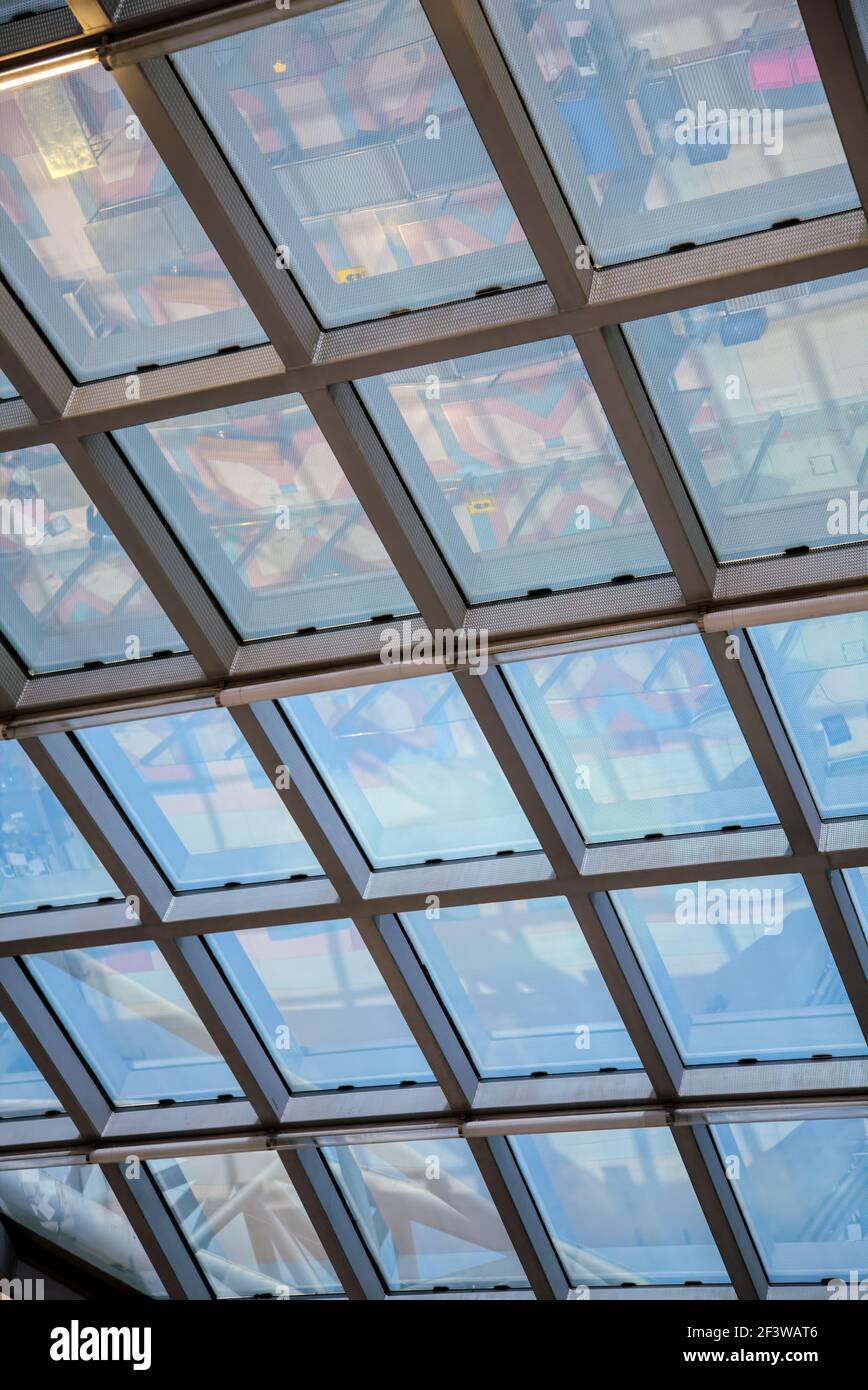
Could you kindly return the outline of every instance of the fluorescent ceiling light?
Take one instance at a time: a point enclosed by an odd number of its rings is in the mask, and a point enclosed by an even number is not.
[[[95,64],[99,61],[96,49],[90,49],[67,57],[38,61],[26,67],[8,70],[0,76],[0,91],[10,90],[73,72]]]

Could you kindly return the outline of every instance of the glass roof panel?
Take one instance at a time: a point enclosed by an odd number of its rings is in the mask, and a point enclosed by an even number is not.
[[[642,1067],[566,898],[551,898],[440,909],[436,903],[425,910],[403,914],[401,918],[482,1077],[568,1073]]]
[[[750,637],[807,780],[823,817],[830,817],[868,813],[868,613],[863,612],[751,628]]]
[[[486,12],[595,263],[604,265],[758,230],[790,218],[802,220],[856,207],[858,200],[796,1],[733,0],[723,7],[704,0],[610,0],[602,7],[572,0],[483,0]]]
[[[540,281],[542,276],[418,0],[346,0],[342,3],[174,54],[174,62],[275,241],[288,269],[303,289],[321,323],[327,327],[472,296],[480,291]]]
[[[829,1119],[713,1126],[712,1131],[732,1181],[732,1188],[747,1221],[771,1283],[815,1283],[831,1278],[857,1282],[868,1276],[868,1190],[868,1122],[864,1119]]]
[[[182,890],[273,880],[298,875],[320,874],[321,869],[276,791],[226,710],[216,709],[83,729],[77,736],[176,888]]]
[[[509,1140],[573,1287],[635,1285],[676,1285],[685,1283],[724,1284],[730,1282],[670,1131],[661,1127],[515,1136]]]
[[[11,913],[46,906],[63,906],[123,896],[18,742],[11,739],[0,742],[0,913]]]
[[[868,869],[862,868],[845,870],[843,875],[867,938],[868,938]]]
[[[470,858],[510,850],[536,850],[539,845],[453,676],[440,674],[293,697],[280,701],[375,868],[439,859]]]
[[[560,339],[400,370],[355,384],[470,602],[479,602],[523,595],[530,589],[560,589],[609,582],[613,577],[668,572],[669,565],[578,352],[571,338]]]
[[[1,1013],[0,1015],[0,1120],[14,1119],[51,1112],[59,1114],[62,1110],[60,1103]]]
[[[149,1164],[217,1298],[286,1297],[301,1294],[341,1293],[340,1284],[279,1157],[273,1154],[244,1153],[157,1160]]]
[[[527,1280],[466,1141],[456,1139],[341,1146],[322,1149],[389,1290],[524,1288]]]
[[[414,613],[415,606],[302,397],[296,394],[248,405],[234,406],[120,431],[115,435],[139,476],[198,565],[241,637],[251,639],[294,632],[298,629],[369,621],[373,616]]]
[[[182,640],[58,450],[47,444],[0,455],[0,485],[3,526],[0,536],[0,579],[3,591],[0,626],[30,671],[38,673],[148,657],[158,653],[185,651]]]
[[[224,348],[265,342],[265,335],[110,73],[96,63],[84,69],[0,93],[0,268],[78,381],[87,381],[152,365],[207,355]]]
[[[52,10],[64,9],[65,5],[58,0],[0,0],[0,23],[7,23],[17,19]]]
[[[4,400],[18,397],[17,390],[7,376],[0,370],[0,400]]]
[[[209,944],[293,1092],[399,1084],[409,1082],[433,1082],[433,1076],[364,942],[350,920],[219,933],[208,938]]]
[[[868,538],[868,503],[860,507],[860,487],[868,464],[868,412],[865,408],[865,340],[868,329],[868,270],[645,319],[625,326],[627,339],[718,558],[722,561],[786,551],[794,547],[838,545]]]
[[[510,662],[502,668],[588,841],[635,839],[646,835],[675,834],[776,822],[775,812],[699,635],[687,635]]]
[[[737,1061],[806,1058],[817,1055],[850,1056],[864,1054],[867,1048],[802,878],[796,874],[640,888],[610,894],[685,1063],[694,1065]]]
[[[187,996],[153,941],[72,949],[25,957],[26,966],[116,1107],[149,1105],[164,1101],[196,1101],[243,1094]]]
[[[0,1213],[90,1265],[153,1299],[167,1296],[152,1265],[98,1164],[0,1170]]]

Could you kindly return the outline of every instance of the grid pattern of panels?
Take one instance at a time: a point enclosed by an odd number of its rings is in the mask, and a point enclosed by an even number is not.
[[[622,0],[325,0],[298,14],[245,12],[231,33],[207,11],[160,46],[158,4],[72,4],[70,26],[102,32],[103,62],[0,93],[0,599],[0,1218],[15,1241],[47,1244],[104,1288],[162,1298],[630,1297],[631,1290],[761,1300],[781,1286],[818,1299],[868,1274],[868,684],[868,449],[865,371],[868,177],[863,4],[650,2],[640,22]],[[12,52],[48,42],[39,5],[0,7]]]

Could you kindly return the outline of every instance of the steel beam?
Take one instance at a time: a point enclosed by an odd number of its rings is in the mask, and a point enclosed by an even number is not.
[[[323,1155],[316,1149],[281,1150],[280,1158],[346,1294],[352,1300],[378,1300],[385,1298],[385,1288],[372,1258],[357,1229]]]
[[[12,713],[23,696],[28,683],[28,677],[18,658],[0,637],[0,714]]]
[[[147,1159],[242,1152],[292,1151],[313,1146],[417,1140],[474,1139],[549,1133],[600,1132],[618,1129],[685,1128],[713,1124],[792,1123],[868,1117],[868,1061],[864,1057],[790,1063],[766,1063],[748,1069],[727,1065],[689,1068],[679,1096],[669,1101],[655,1097],[644,1072],[628,1072],[507,1078],[481,1084],[474,1110],[454,1112],[437,1086],[373,1088],[367,1091],[311,1093],[293,1098],[281,1127],[259,1124],[249,1103],[241,1100],[113,1111],[99,1139],[83,1139],[69,1117],[55,1114],[4,1122],[0,1135],[0,1164],[5,1167],[76,1163],[117,1164],[132,1156]]]
[[[830,867],[849,867],[868,862],[868,825],[862,822],[859,843],[802,855],[788,855],[784,831],[775,828],[704,834],[658,841],[589,846],[581,870],[556,876],[545,856],[535,853],[371,872],[364,891],[338,895],[332,883],[322,878],[186,892],[171,899],[163,915],[143,907],[145,926],[128,914],[124,904],[106,904],[56,909],[49,913],[13,913],[0,918],[0,957],[29,951],[62,949],[72,943],[90,946],[151,939],[159,923],[162,939],[184,938],[201,934],[426,910],[430,894],[437,894],[442,908],[560,896],[575,898],[590,894],[711,879],[751,878],[782,873],[823,873]]]
[[[501,1136],[468,1140],[469,1146],[500,1218],[536,1298],[545,1301],[567,1299],[570,1286],[551,1238],[538,1212],[507,1139]]]
[[[199,1266],[170,1213],[151,1174],[144,1164],[128,1164],[121,1165],[105,1165],[102,1170],[118,1203],[131,1225],[170,1299],[208,1301],[214,1296]]]
[[[357,917],[354,924],[451,1108],[459,1113],[472,1108],[478,1085],[478,1077],[456,1030],[436,993],[429,975],[418,959],[407,936],[394,916],[383,916],[376,919]]]
[[[866,104],[866,59],[849,0],[798,0],[802,20],[851,174],[862,206],[868,206],[868,108]]]
[[[508,68],[477,0],[421,0],[422,6],[517,217],[534,252],[545,279],[560,309],[580,307],[587,302],[592,274],[589,264],[584,269],[579,255],[582,239],[541,146]]]
[[[684,1071],[684,1066],[610,898],[604,892],[591,895],[572,894],[569,900],[605,984],[658,1098],[672,1099],[677,1095]]]
[[[819,846],[820,816],[780,717],[745,632],[704,634],[703,641],[723,690],[732,709],[790,845],[795,853],[814,853]]]
[[[0,369],[7,375],[38,422],[52,421],[62,416],[74,390],[74,384],[69,374],[55,353],[5,285],[0,284]]]
[[[0,447],[17,448],[40,442],[54,442],[247,401],[256,401],[293,392],[313,392],[357,378],[385,373],[403,367],[563,336],[587,333],[630,320],[868,268],[868,231],[862,211],[854,211],[593,273],[591,298],[584,308],[559,311],[549,288],[539,285],[321,333],[310,362],[287,369],[271,345],[159,368],[140,377],[140,399],[127,401],[125,376],[75,387],[64,413],[44,424],[22,424],[0,431]]]
[[[857,913],[841,871],[834,871],[828,874],[813,871],[803,874],[804,880],[836,966],[864,1037],[868,1043],[868,938]]]
[[[65,733],[26,741],[25,751],[127,900],[126,914],[130,922],[152,926],[162,919],[172,899],[172,891],[163,875],[80,750]]]
[[[319,327],[288,272],[279,266],[277,250],[241,189],[232,170],[167,59],[160,58],[114,69],[114,78],[176,182],[194,214],[202,224],[260,325],[286,367],[310,361],[318,339]]]
[[[868,564],[868,545],[856,544],[809,555],[778,557],[732,564],[717,572],[715,601],[687,605],[672,575],[466,607],[459,626],[488,633],[489,660],[501,666],[515,656],[610,644],[636,634],[661,635],[694,625],[707,632],[727,632],[739,628],[868,609],[868,590],[862,577]],[[26,738],[38,733],[145,716],[159,704],[176,702],[234,706],[278,697],[418,676],[418,666],[382,663],[383,633],[395,624],[392,620],[249,642],[236,647],[228,677],[207,676],[190,653],[139,660],[122,667],[128,679],[120,681],[120,665],[49,673],[28,678],[11,652],[0,646],[0,663],[7,672],[7,711],[3,737]],[[420,617],[409,616],[414,632],[428,630]],[[770,601],[761,596],[785,590],[790,594]],[[197,613],[207,615],[214,605],[197,603]],[[811,593],[821,583],[822,594]],[[432,663],[431,670],[448,669]]]
[[[338,895],[343,898],[360,896],[365,892],[370,876],[370,868],[354,838],[284,715],[272,702],[231,709],[232,716]]]
[[[238,646],[237,638],[150,497],[111,441],[103,435],[64,444],[63,455],[90,499],[94,503],[171,622],[190,649],[206,677],[227,675]]]
[[[76,1126],[82,1139],[92,1141],[99,1138],[110,1117],[111,1108],[105,1095],[47,1006],[21,963],[8,957],[0,960],[0,1011]]]
[[[565,876],[578,871],[585,853],[584,841],[540,750],[521,714],[500,670],[490,667],[487,671],[455,676],[456,681],[480,729],[493,752],[556,875]]]
[[[724,1264],[730,1281],[739,1299],[751,1301],[767,1299],[769,1286],[763,1266],[707,1125],[673,1129],[673,1137],[704,1216]]]
[[[619,328],[609,328],[575,337],[581,358],[629,467],[632,476],[687,603],[709,600],[713,593],[716,561]]]
[[[239,1083],[259,1122],[267,1126],[280,1123],[289,1102],[289,1089],[266,1047],[226,980],[204,942],[198,938],[166,939],[161,931],[158,937],[160,951],[229,1068]]]
[[[83,33],[89,35],[103,32],[111,28],[113,22],[112,15],[112,0],[69,0],[68,6]]]
[[[430,627],[461,627],[466,606],[396,469],[380,441],[360,401],[350,386],[344,384],[325,391],[306,392],[305,400],[328,445],[338,459],[354,491],[422,615]]]

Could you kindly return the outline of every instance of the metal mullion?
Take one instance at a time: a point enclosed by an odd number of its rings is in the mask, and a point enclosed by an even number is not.
[[[375,622],[247,642],[237,648],[228,677],[218,682],[206,676],[190,652],[140,660],[123,667],[130,674],[125,688],[119,684],[119,664],[94,669],[47,672],[27,679],[11,651],[0,646],[0,662],[6,652],[9,690],[18,693],[5,721],[5,737],[24,738],[56,728],[145,716],[149,707],[165,703],[239,705],[278,697],[418,676],[418,668],[408,663],[383,664],[380,657],[386,633],[394,634],[395,618]],[[467,608],[462,627],[488,633],[488,657],[500,667],[517,657],[574,650],[629,640],[635,635],[666,636],[688,626],[712,633],[761,624],[868,610],[868,588],[854,585],[860,559],[868,555],[868,546],[847,547],[858,554],[834,553],[847,568],[831,581],[823,564],[834,552],[816,556],[785,557],[781,568],[773,561],[757,570],[756,596],[750,590],[748,565],[739,566],[741,599],[732,607],[719,602],[686,608],[672,576],[486,604]],[[823,594],[808,593],[764,604],[761,594],[793,584],[817,589],[805,566],[796,573],[789,563],[807,559],[819,562]],[[426,630],[418,615],[407,616],[414,633]]]
[[[233,631],[136,475],[107,436],[97,435],[63,444],[63,456],[101,515],[199,664],[206,677],[227,675],[239,643]]]
[[[591,282],[590,264],[582,270],[576,263],[582,240],[501,53],[477,0],[421,0],[422,6],[480,136],[546,280],[561,310],[585,305]]]
[[[541,847],[558,876],[579,873],[585,850],[583,837],[544,758],[509,689],[501,671],[491,667],[484,672],[461,674],[454,677],[480,729],[496,758]]]
[[[207,679],[191,653],[183,652],[143,659],[124,666],[131,678],[123,688],[118,683],[119,663],[101,667],[50,672],[27,680],[17,708],[7,719],[3,733],[6,738],[26,738],[63,729],[119,721],[126,717],[145,717],[148,710],[191,708],[203,708],[214,704],[219,684]]]
[[[673,572],[687,603],[711,599],[718,565],[619,328],[606,328],[574,337],[578,350]]]
[[[545,1301],[566,1299],[570,1290],[570,1285],[552,1240],[537,1209],[507,1138],[503,1136],[466,1140],[482,1176],[489,1194],[536,1298]]]
[[[108,5],[102,0],[68,0],[68,7],[84,34],[88,35],[102,32],[111,28],[113,24],[113,19]]]
[[[320,333],[314,360],[285,370],[271,345],[160,368],[139,378],[140,399],[127,401],[125,376],[75,387],[64,415],[43,426],[25,426],[3,431],[13,447],[65,439],[298,391],[315,391],[350,380],[410,366],[573,334],[585,334],[623,321],[863,269],[868,265],[868,238],[864,214],[852,211],[782,229],[752,234],[688,251],[594,272],[591,300],[584,308],[559,312],[547,287],[534,286]]]
[[[605,627],[641,630],[651,625],[678,624],[690,611],[673,575],[662,573],[614,583],[595,583],[575,589],[561,589],[535,597],[520,596],[469,605],[464,625],[489,632],[489,650],[495,648],[495,656],[512,646],[516,651],[527,647],[537,635],[543,642],[563,640],[593,638]]]
[[[7,375],[38,422],[51,421],[62,415],[74,391],[74,383],[63,364],[5,285],[0,282],[0,369]]]
[[[377,1300],[385,1298],[386,1290],[375,1263],[352,1217],[324,1156],[317,1147],[280,1151],[279,1156],[285,1170],[348,1298],[352,1300]]]
[[[725,695],[739,725],[741,732],[792,849],[796,854],[818,852],[821,829],[821,819],[799,763],[745,632],[704,634],[702,639]],[[780,868],[786,869],[785,859]]]
[[[128,400],[126,376],[111,377],[77,387],[62,419],[41,427],[55,438],[80,438],[103,430],[114,430],[273,397],[299,389],[304,379],[298,368],[287,371],[274,347],[268,343],[247,348],[236,352],[158,367],[139,375],[136,399]],[[37,428],[19,427],[14,436],[30,439]]]
[[[329,389],[307,392],[303,396],[322,434],[334,454],[423,618],[433,627],[457,628],[463,624],[466,604],[399,475],[354,391],[347,383]]]
[[[108,1100],[41,995],[20,961],[7,957],[0,960],[0,1011],[76,1126],[82,1138],[91,1142],[99,1139],[111,1115],[111,1107]]]
[[[67,734],[58,733],[24,741],[24,749],[105,869],[128,900],[131,924],[137,918],[143,926],[155,925],[162,919],[172,899],[171,888],[101,781],[86,760],[81,751]]]
[[[809,604],[817,594],[845,602],[850,595],[854,603],[861,603],[868,558],[868,545],[862,540],[801,554],[768,556],[728,563],[719,570],[715,583],[715,607],[749,605],[755,596],[789,607],[793,616],[799,616],[799,604]]]
[[[281,22],[289,17],[316,12],[339,4],[343,0],[291,0],[291,7],[278,8],[272,0],[240,0],[236,3],[213,6],[191,16],[163,19],[159,12],[152,16],[154,22],[138,31],[137,25],[129,35],[122,34],[111,44],[111,61],[113,67],[139,61],[146,57],[169,54],[186,47],[212,42],[270,24]],[[116,17],[114,24],[128,28],[134,25],[134,20],[124,21],[125,0],[115,0],[111,11]],[[74,0],[74,4],[87,4],[91,0]]]
[[[357,899],[363,895],[370,876],[370,868],[355,839],[292,728],[278,707],[269,701],[230,709],[232,717],[302,834],[340,898]],[[282,771],[288,774],[288,787],[281,784],[287,780]]]
[[[353,917],[355,926],[450,1106],[457,1112],[472,1109],[479,1079],[450,1016],[439,998],[429,974],[417,957],[396,916],[384,914],[377,918]]]
[[[0,956],[7,956],[67,949],[70,945],[88,947],[149,939],[154,927],[133,923],[127,914],[127,906],[123,901],[54,908],[49,912],[29,911],[0,915]]]
[[[102,1171],[110,1188],[170,1298],[176,1300],[210,1301],[214,1296],[203,1273],[168,1208],[150,1171],[143,1163],[127,1171],[121,1165],[104,1165]]]
[[[736,1107],[745,1101],[800,1105],[820,1102],[823,1096],[863,1097],[868,1089],[868,1056],[821,1059],[805,1058],[783,1062],[766,1061],[747,1067],[734,1063],[693,1066],[685,1069],[679,1094],[679,1105],[731,1102]]]
[[[280,1126],[258,1120],[248,1100],[210,1101],[205,1112],[200,1102],[179,1103],[169,1107],[148,1107],[140,1110],[126,1109],[114,1112],[101,1138],[101,1144],[111,1149],[128,1145],[135,1154],[135,1145],[193,1142],[204,1133],[234,1143],[235,1138],[259,1140],[261,1149],[272,1149],[275,1132],[298,1131],[309,1134],[314,1126],[324,1135],[365,1129],[370,1125],[383,1127],[452,1122],[452,1112],[439,1087],[432,1083],[411,1087],[390,1086],[338,1091],[315,1091],[293,1094]],[[0,1129],[0,1153],[10,1145],[5,1142],[5,1123]],[[49,1133],[48,1125],[58,1126],[57,1119],[37,1122]],[[21,1121],[10,1146],[21,1143]],[[35,1128],[31,1139],[35,1145],[41,1137]],[[52,1135],[51,1143],[67,1136]],[[203,1115],[207,1115],[208,1123],[203,1126]]]
[[[606,893],[586,894],[573,893],[568,899],[602,978],[657,1096],[663,1099],[674,1099],[678,1094],[685,1068],[662,1014],[611,900]]]
[[[50,1149],[68,1149],[83,1142],[78,1128],[70,1116],[57,1113],[53,1115],[35,1116],[4,1119],[0,1132],[0,1158],[20,1151],[24,1153]],[[29,1166],[25,1161],[21,1166]]]
[[[441,908],[562,896],[570,897],[709,879],[751,878],[782,873],[821,874],[831,865],[846,867],[868,862],[868,847],[793,855],[756,852],[754,856],[697,853],[695,845],[687,862],[673,861],[671,840],[588,847],[581,876],[576,870],[555,875],[547,858],[538,852],[371,872],[363,892],[348,888],[339,896],[326,877],[187,892],[169,898],[164,915],[145,911],[145,925],[127,917],[124,903],[58,908],[46,913],[22,912],[0,915],[0,957],[32,950],[58,950],[77,940],[89,946],[149,939],[159,921],[162,940],[241,929],[423,911],[432,892],[440,898]],[[738,834],[717,833],[687,838],[723,850]],[[634,866],[617,863],[636,852],[641,856]],[[785,852],[785,834],[778,828],[772,832]]]
[[[673,1126],[671,1133],[702,1211],[737,1297],[743,1300],[765,1300],[769,1294],[767,1277],[708,1126]]]
[[[449,304],[388,319],[330,330],[322,335],[314,364],[302,374],[317,384],[384,373],[395,369],[559,336],[581,334],[628,321],[864,269],[868,264],[868,239],[865,215],[858,209],[790,227],[745,235],[682,252],[653,257],[594,272],[590,300],[585,307],[559,312],[548,287],[536,286],[509,291],[478,300]]]
[[[178,538],[185,554],[197,557],[204,575],[206,557],[209,593],[228,595],[231,602],[237,596],[248,597],[243,580],[218,537],[218,518],[209,517],[206,510],[200,510],[199,499],[192,500],[187,483],[168,460],[150,432],[144,430],[134,444],[111,441],[118,454],[118,463],[122,461],[139,481],[161,516],[179,521],[184,518],[184,532]]]
[[[307,1093],[293,1097],[280,1126],[258,1120],[248,1100],[199,1102],[113,1111],[98,1137],[82,1138],[70,1116],[57,1114],[8,1120],[0,1127],[0,1158],[13,1161],[18,1154],[68,1153],[71,1161],[81,1159],[102,1164],[119,1162],[126,1156],[159,1157],[174,1149],[178,1153],[207,1152],[214,1141],[222,1151],[269,1151],[321,1143],[384,1142],[405,1137],[475,1138],[532,1133],[558,1133],[632,1128],[689,1127],[697,1124],[790,1122],[806,1118],[862,1117],[867,1114],[866,1083],[868,1057],[768,1062],[747,1069],[730,1063],[688,1068],[677,1098],[656,1097],[646,1074],[642,1071],[505,1077],[480,1083],[472,1110],[453,1110],[438,1086],[386,1087]]]
[[[864,1038],[868,1044],[868,940],[840,869],[827,874],[817,871],[804,873],[803,877],[835,964]]]
[[[197,937],[168,939],[161,930],[158,936],[159,949],[171,970],[240,1086],[261,1123],[267,1126],[276,1125],[281,1121],[290,1099],[289,1090],[267,1048],[202,940]]]
[[[654,840],[618,841],[588,846],[582,868],[582,881],[589,891],[651,886],[695,881],[702,873],[719,878],[730,876],[754,876],[817,866],[820,861],[817,848],[794,854],[783,830],[778,825],[740,830],[703,832]]]
[[[319,338],[319,327],[301,294],[285,269],[279,268],[277,250],[244,193],[213,135],[205,124],[167,58],[158,58],[114,69],[113,76],[222,260],[255,316],[286,366],[309,362]]]
[[[26,689],[28,682],[27,674],[11,647],[0,637],[0,714],[14,711]]]
[[[866,104],[866,60],[858,30],[847,0],[798,0],[802,20],[861,204],[868,208],[868,108]]]
[[[572,311],[577,321],[587,317],[591,326],[617,325],[631,319],[657,316],[683,309],[809,282],[862,269],[868,264],[865,213],[859,208],[786,226],[738,236],[680,252],[670,252],[595,271],[588,310]]]

